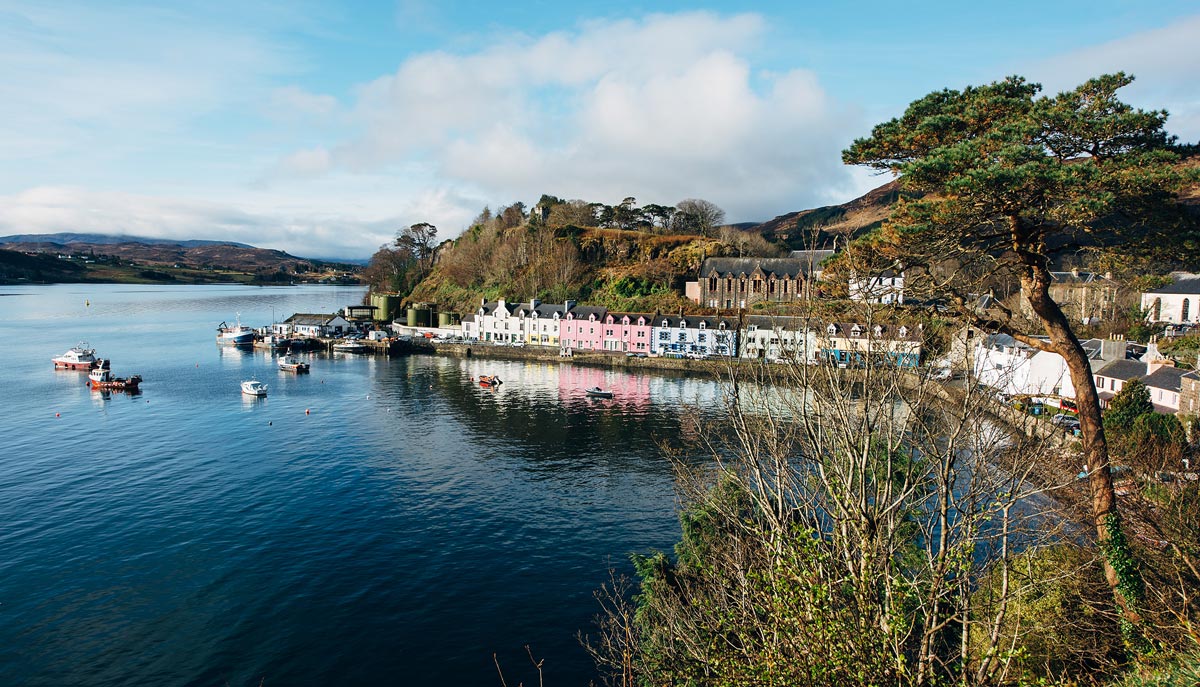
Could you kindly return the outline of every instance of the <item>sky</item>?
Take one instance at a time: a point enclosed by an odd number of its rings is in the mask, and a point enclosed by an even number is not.
[[[729,222],[762,221],[787,212],[850,200],[887,180],[840,162],[840,151],[922,95],[1020,74],[1055,94],[1098,74],[1123,70],[1138,78],[1121,96],[1138,107],[1169,110],[1168,130],[1186,142],[1200,142],[1200,4],[1180,1],[834,2],[597,2],[310,1],[96,2],[0,0],[0,234],[90,232],[171,238],[235,240],[308,257],[366,258],[405,225],[431,221],[444,239],[458,235],[484,207],[536,202],[543,193],[614,204],[631,195],[642,205],[703,198],[725,208]]]

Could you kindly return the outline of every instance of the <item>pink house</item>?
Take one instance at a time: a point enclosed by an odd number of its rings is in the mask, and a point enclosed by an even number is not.
[[[561,350],[566,351],[583,350],[587,351],[604,349],[604,322],[607,308],[588,306],[573,306],[560,322],[559,346]]]
[[[608,313],[603,320],[603,349],[610,351],[641,353],[650,353],[652,315],[633,313]]]

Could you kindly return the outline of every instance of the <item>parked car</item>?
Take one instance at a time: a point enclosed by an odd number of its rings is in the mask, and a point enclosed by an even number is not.
[[[1081,428],[1081,423],[1075,416],[1063,413],[1058,413],[1051,418],[1052,423],[1066,430],[1072,431]]]

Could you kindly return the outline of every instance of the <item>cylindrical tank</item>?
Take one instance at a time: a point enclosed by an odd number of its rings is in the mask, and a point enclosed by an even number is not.
[[[411,327],[430,327],[432,320],[432,310],[426,307],[419,308],[415,307],[410,307],[407,311],[407,325]]]
[[[438,328],[446,328],[458,324],[459,320],[459,316],[457,313],[447,312],[438,312]]]
[[[382,293],[372,293],[370,299],[370,304],[376,307],[374,315],[377,321],[390,321],[400,314],[399,309],[402,300],[398,294]]]

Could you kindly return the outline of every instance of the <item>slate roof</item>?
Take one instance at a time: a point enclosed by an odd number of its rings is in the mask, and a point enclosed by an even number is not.
[[[876,326],[880,327],[880,338],[891,340],[899,340],[916,341],[920,339],[921,331],[918,326],[895,325],[875,325],[869,326],[858,323],[831,323],[818,326],[817,329],[823,334],[828,335],[828,329],[831,325],[836,328],[834,336],[839,336],[843,338],[866,338],[874,335],[873,331]],[[905,326],[905,337],[900,335],[900,326]],[[853,331],[856,324],[861,331],[856,336]]]
[[[324,326],[334,319],[338,315],[327,314],[296,313],[284,321],[284,323],[305,326]]]
[[[607,307],[589,306],[576,305],[567,312],[572,318],[577,320],[582,319],[588,319],[590,315],[595,314],[597,320],[602,320],[607,312]]]
[[[799,259],[807,263],[811,262],[813,266],[820,266],[822,262],[836,254],[836,250],[826,249],[824,250],[794,250],[789,253],[788,258],[793,259]]]
[[[535,314],[539,318],[551,318],[557,313],[560,317],[565,316],[567,311],[564,304],[552,304],[538,303],[535,307],[531,309],[528,303],[522,303],[511,312],[515,316],[522,316],[529,317]]]
[[[744,316],[742,321],[744,326],[755,326],[761,329],[779,329],[791,331],[798,331],[807,328],[812,328],[825,325],[811,322],[810,318],[786,316],[752,315]]]
[[[816,264],[812,263],[806,258],[761,258],[757,257],[745,258],[725,257],[721,258],[708,258],[704,261],[700,273],[702,277],[710,276],[714,271],[722,276],[729,275],[751,275],[756,269],[760,269],[764,274],[793,279],[801,275],[807,276],[811,271],[815,271]]]
[[[654,314],[644,313],[619,312],[611,311],[606,314],[605,319],[610,316],[613,318],[614,323],[620,323],[621,319],[627,316],[629,317],[631,325],[636,325],[639,317],[644,317],[648,324],[653,322]]]
[[[687,328],[698,328],[703,321],[706,329],[719,329],[719,324],[724,324],[726,330],[736,330],[737,323],[736,319],[730,318],[706,316],[678,316],[655,314],[650,323],[655,327],[661,327],[665,319],[669,328],[677,328],[685,323]]]
[[[1126,381],[1146,375],[1146,364],[1138,361],[1123,359],[1111,361],[1094,373],[1096,375]]]
[[[1146,386],[1150,387],[1178,392],[1182,390],[1182,385],[1181,381],[1183,377],[1189,371],[1179,368],[1168,366],[1157,369],[1143,380]]]
[[[1173,273],[1174,281],[1170,284],[1161,288],[1148,291],[1145,293],[1158,294],[1177,294],[1200,295],[1200,274],[1188,273]]]

